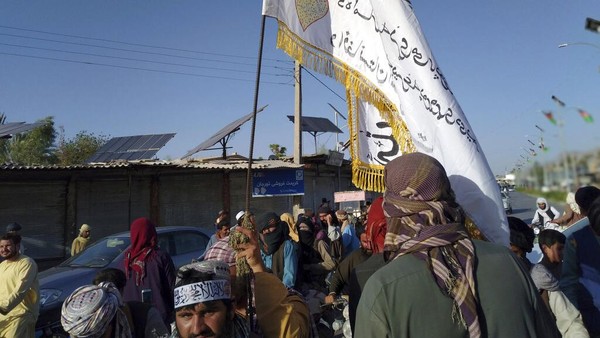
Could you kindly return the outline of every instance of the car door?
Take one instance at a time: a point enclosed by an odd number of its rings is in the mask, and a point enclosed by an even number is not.
[[[174,264],[176,268],[192,262],[192,259],[196,259],[203,255],[209,240],[208,236],[200,232],[188,231],[179,231],[168,234],[170,235],[172,248],[174,252],[171,256]]]

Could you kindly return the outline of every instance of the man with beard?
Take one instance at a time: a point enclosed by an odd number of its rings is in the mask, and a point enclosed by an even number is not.
[[[287,234],[288,225],[280,220],[280,218],[275,212],[268,212],[257,220],[257,228],[260,238],[261,255],[266,268],[271,270],[283,283],[287,288],[294,288],[297,280],[298,256],[298,249],[295,243],[291,240]]]
[[[206,249],[208,249],[214,245],[217,241],[228,236],[229,236],[231,227],[229,220],[225,219],[224,219],[215,224],[216,230],[209,240],[209,241],[206,246]]]
[[[225,240],[220,240],[205,254],[205,261],[192,263],[181,268],[178,272],[175,295],[176,320],[172,327],[172,338],[184,338],[201,336],[226,337],[250,337],[254,335],[250,331],[246,314],[247,298],[244,280],[236,277],[235,253]],[[268,337],[311,337],[311,331],[308,308],[302,297],[294,291],[285,287],[277,277],[267,271],[262,261],[256,232],[239,226],[238,231],[243,232],[249,239],[247,243],[242,244],[237,255],[245,258],[253,273],[252,278],[257,322],[261,336]],[[228,285],[229,297],[224,294],[222,299],[203,302],[203,298],[188,301],[188,305],[177,306],[183,301],[185,286],[207,280],[219,280]],[[210,315],[202,316],[202,310],[208,307],[213,309]]]
[[[540,225],[542,229],[546,227],[548,222],[549,224],[560,217],[560,214],[557,209],[552,206],[550,206],[545,198],[540,197],[536,199],[537,209],[535,213],[531,222],[532,225]]]
[[[21,235],[22,226],[18,223],[17,222],[13,222],[13,223],[8,224],[6,228],[6,233],[9,233],[22,236]],[[24,238],[21,238],[21,240],[19,252],[20,254],[24,254],[26,250],[25,246],[22,240]]]
[[[173,312],[173,287],[175,280],[175,267],[169,254],[158,247],[158,236],[154,225],[148,218],[138,218],[132,222],[130,229],[131,245],[124,253],[124,270],[126,274],[127,280],[123,293],[123,301],[142,301],[141,291],[144,289],[152,289],[152,303],[160,313],[162,318],[166,325],[171,321]]]
[[[34,337],[35,333],[35,325],[39,312],[39,288],[36,263],[31,258],[19,253],[21,238],[19,235],[10,233],[0,237],[0,257],[4,258],[0,266],[0,337]]]
[[[172,331],[171,338],[213,337],[218,338],[240,338],[249,337],[249,330],[243,318],[235,313],[232,299],[229,267],[226,263],[219,261],[205,261],[188,264],[178,269],[174,292],[175,322],[171,325]]]

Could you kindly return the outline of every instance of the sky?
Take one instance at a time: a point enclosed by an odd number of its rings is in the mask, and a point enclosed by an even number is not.
[[[5,113],[8,122],[31,122],[53,115],[57,129],[61,126],[69,139],[81,131],[111,137],[172,133],[177,133],[156,155],[161,159],[178,159],[229,123],[253,111],[260,36],[262,2],[255,0],[181,0],[175,1],[81,0],[0,0],[0,112]],[[557,160],[561,151],[586,151],[599,147],[600,99],[600,35],[584,29],[586,17],[600,19],[600,0],[561,1],[499,0],[447,0],[443,1],[413,1],[414,10],[434,56],[472,127],[494,173],[503,175],[521,161],[528,167],[535,161],[544,162]],[[276,21],[266,18],[258,107],[269,105],[257,118],[254,157],[268,158],[270,143],[287,147],[287,155],[293,155],[293,125],[285,116],[294,114],[293,61],[276,47]],[[344,88],[338,82],[312,71],[302,71],[303,115],[329,118],[335,123],[335,114],[329,103],[346,115]],[[324,134],[317,137],[317,150],[311,135],[303,134],[303,154],[308,155],[323,149],[334,149],[336,142],[348,140],[348,127],[338,118],[343,134]],[[246,123],[228,142],[228,153],[249,154],[251,123]],[[551,109],[562,123],[562,128],[551,124],[541,112]],[[587,124],[578,114],[576,107],[583,108],[597,120]],[[221,150],[197,152],[196,157],[220,156]],[[530,155],[542,138],[548,151]],[[560,109],[550,98],[554,94],[567,106]],[[563,43],[575,43],[563,48],[557,47]]]

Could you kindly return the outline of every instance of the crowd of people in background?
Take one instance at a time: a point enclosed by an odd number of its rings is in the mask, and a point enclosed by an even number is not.
[[[600,337],[600,190],[589,185],[567,196],[567,207],[563,216],[543,198],[536,199],[537,208],[530,225],[517,217],[508,217],[510,248],[475,238],[466,225],[466,214],[456,200],[447,175],[441,163],[426,154],[415,153],[402,155],[385,165],[385,193],[370,204],[359,227],[353,215],[344,210],[338,210],[325,198],[315,211],[304,209],[295,216],[290,213],[239,211],[232,220],[229,211],[220,211],[214,223],[215,232],[201,257],[177,269],[168,253],[158,247],[156,225],[148,218],[137,218],[130,225],[131,244],[125,253],[121,268],[101,270],[92,281],[74,291],[62,305],[61,326],[73,337],[307,337],[332,336],[335,330],[323,318],[323,305],[336,303],[342,296],[348,303],[348,321],[343,334],[367,337]],[[39,309],[39,291],[36,262],[23,254],[19,224],[12,223],[0,243],[0,337],[33,337]],[[90,226],[82,224],[72,246],[72,256],[84,250],[90,238]],[[539,262],[531,262],[526,255],[537,246],[544,256]],[[239,260],[245,260],[251,273],[240,274]],[[239,233],[247,240],[235,245],[231,238]],[[570,229],[568,237],[558,230]]]

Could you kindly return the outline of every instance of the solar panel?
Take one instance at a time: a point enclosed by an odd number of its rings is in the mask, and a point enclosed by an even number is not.
[[[343,131],[339,129],[336,125],[327,118],[315,117],[301,116],[302,126],[302,130],[306,132],[313,133],[324,132],[343,133]],[[291,115],[286,116],[291,122],[295,122],[295,117]]]
[[[152,159],[155,155],[170,139],[174,137],[175,133],[168,134],[144,135],[117,137],[111,139],[104,145],[92,156],[86,161],[87,163],[100,162],[108,162],[112,160],[123,160],[130,161],[148,159]]]
[[[43,125],[43,123],[39,122],[28,124],[24,122],[11,122],[13,123],[0,124],[0,138],[9,138],[13,135],[27,131]]]
[[[220,130],[215,134],[205,141],[186,153],[182,158],[188,157],[200,151],[206,150],[214,145],[232,133],[238,131],[241,126],[242,125],[253,117],[254,113],[250,113],[230,123]],[[257,110],[257,114],[264,110],[268,106],[266,105]]]

